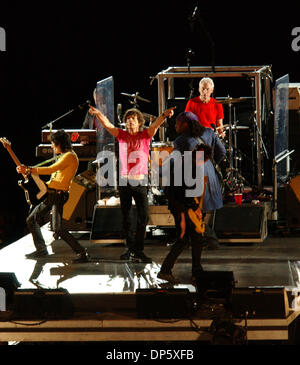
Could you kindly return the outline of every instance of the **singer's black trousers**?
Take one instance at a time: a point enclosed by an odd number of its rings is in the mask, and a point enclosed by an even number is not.
[[[144,249],[144,240],[146,231],[146,227],[148,222],[149,216],[148,203],[147,190],[147,186],[132,186],[129,184],[126,186],[119,186],[118,188],[120,199],[121,210],[123,222],[123,228],[125,236],[126,241],[126,245],[129,251],[136,254],[141,253]],[[136,229],[131,212],[132,202],[132,197],[135,202],[137,216],[136,223]]]

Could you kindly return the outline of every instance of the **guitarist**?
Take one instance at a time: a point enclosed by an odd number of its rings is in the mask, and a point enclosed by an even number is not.
[[[176,241],[172,246],[170,251],[162,263],[160,271],[157,275],[158,278],[165,280],[174,285],[179,283],[179,280],[173,276],[172,271],[174,265],[179,256],[185,248],[190,244],[192,249],[192,283],[194,283],[198,274],[202,272],[201,257],[202,251],[205,241],[204,237],[205,227],[202,210],[208,177],[204,177],[204,186],[201,196],[193,197],[187,197],[186,192],[187,186],[184,181],[184,177],[182,180],[183,184],[179,186],[175,184],[174,178],[176,173],[174,165],[170,160],[171,173],[172,177],[169,185],[165,192],[168,199],[168,207],[174,218],[176,230]],[[196,175],[196,168],[209,160],[212,155],[212,148],[204,144],[199,144],[192,152],[192,174],[194,179]],[[184,155],[178,160],[182,165],[181,174],[186,167],[186,163],[190,163],[190,161],[186,161]],[[198,159],[197,155],[197,151],[203,151],[204,159]]]
[[[193,150],[201,142],[211,147],[213,151],[213,155],[211,159],[205,163],[205,176],[208,176],[208,180],[203,205],[204,221],[206,225],[206,233],[205,231],[206,244],[209,249],[218,248],[218,239],[214,231],[214,222],[215,210],[219,209],[223,207],[223,200],[220,183],[213,163],[219,164],[226,156],[226,151],[224,146],[221,141],[212,129],[201,126],[196,115],[191,112],[183,112],[177,116],[175,128],[178,135],[179,135],[174,142],[174,150],[179,150],[182,154],[185,150],[189,151]]]
[[[223,204],[223,199],[220,184],[212,160],[213,160],[218,164],[223,160],[226,154],[225,148],[218,137],[211,128],[205,128],[199,123],[197,115],[191,112],[182,112],[177,117],[175,127],[178,136],[173,143],[174,145],[174,151],[180,151],[182,154],[185,151],[193,151],[200,143],[210,146],[212,149],[212,157],[207,160],[204,166],[204,173],[208,178],[204,195],[202,212],[205,225],[205,230],[203,246],[205,246],[209,249],[215,249],[219,247],[218,239],[213,228],[214,224],[213,219],[215,210],[222,208]],[[162,274],[171,274],[167,270]]]
[[[24,175],[32,174],[43,175],[51,175],[50,179],[47,183],[48,191],[45,199],[34,208],[27,218],[26,221],[29,231],[31,232],[36,250],[30,254],[26,255],[27,258],[37,258],[47,256],[48,253],[44,239],[41,232],[40,225],[48,213],[52,210],[52,226],[55,233],[54,237],[61,237],[71,248],[78,255],[72,262],[83,262],[88,261],[89,257],[88,253],[66,229],[64,229],[62,217],[64,205],[68,199],[70,184],[76,173],[79,164],[77,155],[72,149],[72,147],[69,135],[63,130],[59,130],[51,135],[52,148],[55,154],[59,155],[58,160],[48,167],[37,167],[35,168],[22,165],[17,166],[17,172]]]

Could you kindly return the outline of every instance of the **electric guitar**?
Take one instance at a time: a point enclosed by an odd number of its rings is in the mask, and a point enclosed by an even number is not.
[[[34,174],[29,175],[23,175],[23,180],[18,180],[18,185],[23,189],[25,194],[25,198],[30,207],[30,210],[42,200],[45,196],[47,192],[47,187],[43,180],[40,179],[38,175]],[[11,147],[11,142],[4,137],[0,139],[0,141],[7,150],[13,160],[17,166],[21,165],[20,161],[16,156]]]

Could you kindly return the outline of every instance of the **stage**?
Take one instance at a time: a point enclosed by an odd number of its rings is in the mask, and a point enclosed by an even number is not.
[[[169,250],[164,237],[153,237],[146,240],[145,253],[153,259],[152,264],[136,264],[118,259],[124,248],[124,244],[91,243],[89,232],[72,232],[87,249],[92,259],[89,263],[73,264],[72,260],[76,256],[62,240],[54,240],[47,224],[42,229],[48,248],[49,256],[34,260],[26,259],[25,255],[33,251],[34,247],[29,234],[0,250],[0,262],[1,272],[14,273],[20,285],[18,291],[26,291],[30,294],[37,290],[46,290],[65,289],[69,294],[74,306],[74,313],[66,318],[36,318],[32,319],[10,316],[10,311],[1,312],[0,342],[23,342],[130,341],[202,341],[209,343],[212,337],[209,329],[213,320],[222,312],[221,305],[217,302],[201,308],[186,318],[165,319],[161,318],[139,318],[136,308],[136,289],[159,288],[163,290],[171,287],[156,277],[163,259]],[[300,238],[295,236],[274,236],[271,232],[264,241],[259,243],[222,243],[217,250],[204,250],[202,258],[204,271],[233,271],[236,289],[248,287],[265,288],[285,288],[289,298],[289,310],[286,318],[247,318],[247,341],[279,341],[289,343],[291,339],[291,332],[295,331],[297,319],[300,312],[300,307],[292,307],[292,293],[298,292],[300,287]],[[173,273],[182,281],[175,289],[188,289],[191,297],[197,298],[196,288],[191,282],[191,249],[186,248],[176,264]],[[245,318],[236,318],[235,325],[245,328]],[[265,305],[272,306],[272,300]]]

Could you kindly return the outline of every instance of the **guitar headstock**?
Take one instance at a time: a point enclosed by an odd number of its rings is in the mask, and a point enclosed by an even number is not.
[[[11,147],[11,142],[9,140],[8,141],[6,137],[2,137],[1,136],[0,141],[3,145],[5,148]]]

